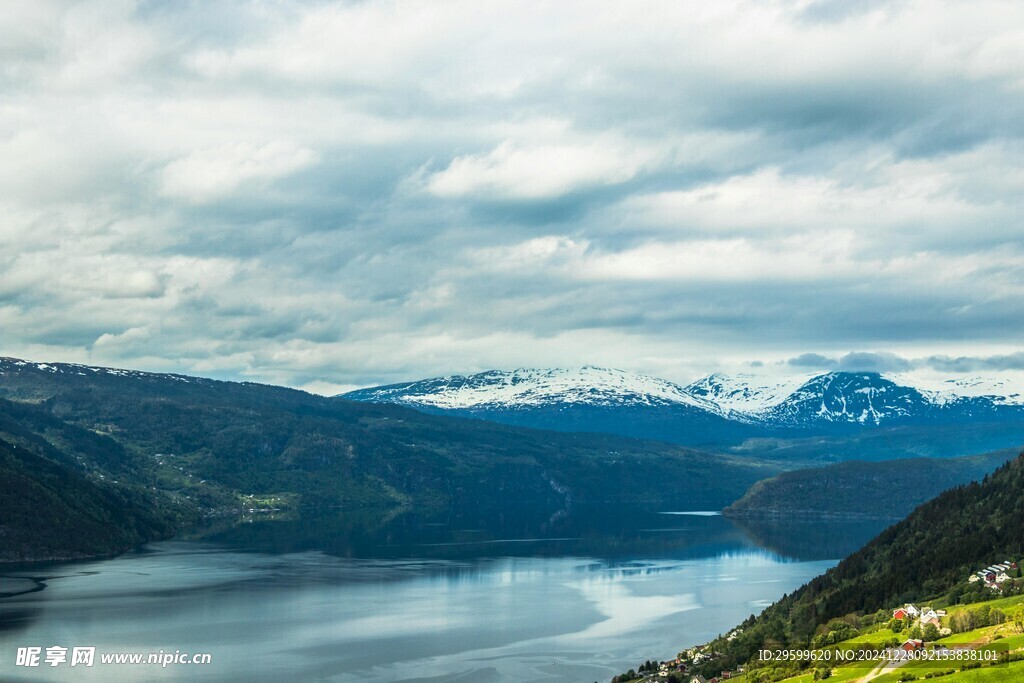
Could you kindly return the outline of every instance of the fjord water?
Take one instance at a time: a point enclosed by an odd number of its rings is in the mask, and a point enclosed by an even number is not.
[[[683,646],[702,642],[726,630],[829,567],[881,529],[887,522],[734,522],[720,516],[627,511],[618,507],[563,510],[551,516],[532,510],[422,516],[399,511],[348,513],[294,520],[257,519],[191,539],[158,543],[114,559],[0,571],[0,671],[1,680],[420,681],[602,681],[649,658],[668,658]],[[18,646],[96,646],[97,662],[93,667],[17,667],[14,661]],[[161,652],[211,653],[210,665],[102,665],[100,653]]]

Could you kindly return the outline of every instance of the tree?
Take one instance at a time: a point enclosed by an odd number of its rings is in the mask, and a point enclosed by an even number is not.
[[[934,624],[930,623],[924,626],[922,633],[923,640],[931,642],[940,639],[939,629]]]

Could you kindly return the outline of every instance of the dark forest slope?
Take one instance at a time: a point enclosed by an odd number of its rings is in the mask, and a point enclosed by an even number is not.
[[[250,506],[354,507],[402,504],[416,507],[493,506],[525,502],[554,510],[570,502],[629,502],[697,509],[727,505],[754,482],[779,471],[748,458],[707,453],[668,444],[606,435],[545,432],[458,418],[431,416],[397,406],[363,404],[271,386],[59,364],[39,364],[0,358],[0,439],[49,444],[48,461],[79,471],[93,481],[106,481],[153,497],[153,505],[174,508],[174,518],[184,520],[190,515],[224,513]]]
[[[171,511],[153,507],[151,498],[131,488],[91,480],[81,472],[36,454],[32,449],[0,440],[0,562],[75,558],[118,553],[145,541],[166,536],[173,531],[175,518]]]
[[[725,509],[724,513],[731,516],[831,516],[894,519],[901,519],[922,503],[951,488],[982,478],[1016,455],[1015,450],[1005,450],[987,454],[949,458],[920,458],[870,462],[852,461],[825,466],[785,472],[755,484],[738,500]]]
[[[720,639],[712,647],[721,654],[708,668],[729,669],[750,660],[765,643],[806,645],[817,629],[831,620],[853,614],[868,614],[907,601],[913,602],[940,597],[956,603],[968,589],[966,579],[973,570],[1006,558],[1020,558],[1024,551],[1024,454],[979,482],[957,487],[916,508],[908,518],[890,527],[838,565],[744,623],[742,633],[731,641]]]

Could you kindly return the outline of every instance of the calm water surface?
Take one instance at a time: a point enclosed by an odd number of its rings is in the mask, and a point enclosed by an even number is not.
[[[159,543],[111,560],[9,570],[0,575],[0,644],[0,680],[149,681],[602,681],[649,658],[665,659],[684,647],[716,636],[819,573],[879,530],[884,523],[735,523],[719,516],[641,513],[590,509],[563,511],[553,516],[530,513],[421,517],[397,513],[340,514],[316,519],[253,522],[191,540]],[[207,666],[94,665],[91,669],[63,665],[30,669],[13,666],[18,646],[95,646],[97,652],[209,652],[213,661]]]

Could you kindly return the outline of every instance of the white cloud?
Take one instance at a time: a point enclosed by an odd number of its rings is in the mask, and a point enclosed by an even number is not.
[[[261,181],[269,181],[289,175],[313,164],[317,155],[311,150],[283,142],[274,142],[262,145],[234,144],[200,150],[167,164],[161,175],[161,193],[168,197],[180,198],[190,202],[203,203],[227,195],[246,184]]]
[[[979,221],[985,217],[985,207],[973,204],[959,195],[954,178],[939,164],[928,162],[883,163],[883,168],[862,173],[859,184],[845,184],[834,178],[803,175],[785,175],[777,168],[767,168],[686,190],[673,190],[635,197],[627,203],[630,218],[643,224],[682,230],[706,230],[718,232],[744,232],[810,230],[853,230],[867,234],[887,233],[909,226],[925,226],[926,231],[940,225],[961,224]]]
[[[521,272],[525,269],[546,267],[555,262],[564,263],[568,260],[576,260],[582,257],[589,245],[586,241],[579,242],[565,236],[549,235],[507,245],[469,249],[463,254],[470,262],[491,272],[506,271]]]
[[[152,338],[148,327],[134,327],[119,333],[104,333],[97,338],[93,346],[93,352],[98,356],[118,357],[118,352],[123,353],[127,347],[137,349],[144,346]]]
[[[487,154],[465,155],[454,158],[446,169],[430,176],[426,184],[429,191],[438,196],[446,198],[472,196],[488,199],[546,199],[560,196],[579,189],[618,184],[632,179],[655,156],[646,150],[627,148],[623,145],[612,145],[599,141],[583,145],[565,145],[551,144],[532,146],[521,146],[506,140]]]
[[[1024,257],[1019,246],[1024,206],[1024,104],[1020,53],[1024,5],[999,1],[860,3],[830,18],[789,0],[729,0],[714,3],[553,1],[360,2],[148,3],[114,0],[77,3],[14,0],[0,15],[0,325],[6,354],[130,364],[323,388],[498,366],[598,363],[675,377],[727,361],[857,348],[967,355],[1014,352],[1024,329]]]

